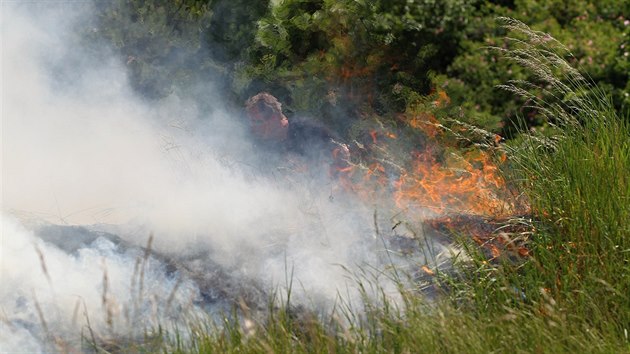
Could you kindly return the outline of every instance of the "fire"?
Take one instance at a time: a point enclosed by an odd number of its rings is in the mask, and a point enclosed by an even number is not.
[[[422,131],[431,138],[435,138],[440,132],[440,127],[439,123],[435,117],[431,114],[425,112],[421,112],[421,113],[413,115],[410,119],[407,120],[408,124],[413,128],[418,129]]]
[[[442,107],[447,105],[450,104],[450,98],[444,90],[438,90],[437,94],[437,98],[434,100],[433,104],[437,107]]]
[[[386,192],[388,181],[385,171],[385,167],[380,162],[374,162],[366,166],[354,164],[338,170],[339,182],[344,189],[351,192],[356,195],[361,199],[367,201],[376,199],[381,201],[381,197],[388,192]]]
[[[490,216],[506,216],[518,213],[520,207],[494,161],[491,153],[478,150],[461,153],[453,151],[448,153],[434,147],[438,142],[431,140],[424,152],[415,150],[402,157],[396,155],[392,150],[400,151],[396,134],[388,131],[371,130],[368,134],[371,147],[360,146],[360,153],[367,156],[363,160],[345,165],[339,172],[341,185],[366,200],[385,196],[392,199],[396,207],[406,212],[413,217],[439,216],[453,213]],[[430,122],[436,118],[428,114],[429,122],[419,123],[420,115],[416,115],[407,120],[412,128],[427,128],[429,138],[439,133],[438,125]],[[504,154],[497,154],[499,163],[505,162],[506,158]]]
[[[435,275],[435,272],[428,267],[429,266],[424,265],[422,266],[421,267],[421,268],[426,274],[431,275]]]
[[[499,257],[504,254],[511,256],[524,258],[529,256],[530,252],[526,246],[528,238],[532,231],[526,224],[520,223],[510,223],[506,218],[496,217],[486,217],[471,215],[452,215],[450,216],[440,217],[428,220],[427,223],[435,230],[449,234],[456,234],[465,235],[485,250],[490,259],[494,259]]]
[[[410,220],[418,221],[451,234],[464,233],[489,252],[489,258],[497,258],[510,242],[496,235],[501,222],[486,222],[486,220],[507,220],[511,217],[529,213],[528,205],[519,199],[501,174],[500,167],[508,158],[498,147],[502,138],[498,135],[491,137],[489,150],[473,149],[462,152],[461,149],[445,146],[439,142],[447,130],[431,112],[417,110],[398,115],[398,121],[417,135],[391,131],[379,123],[379,128],[370,130],[363,141],[365,145],[358,143],[356,149],[351,149],[351,160],[355,160],[344,167],[342,173],[338,174],[342,186],[366,201],[379,200],[391,201],[392,208],[403,211]],[[439,91],[432,102],[434,109],[448,105],[450,100],[444,91]],[[512,253],[525,257],[530,254],[525,247],[516,247]],[[508,227],[503,234],[507,235],[512,230]],[[411,144],[415,149],[407,149]]]
[[[507,188],[505,180],[500,176],[498,167],[494,164],[489,154],[481,151],[476,151],[446,160],[442,163],[438,162],[435,155],[431,152],[415,153],[410,171],[405,171],[396,182],[394,197],[397,206],[402,209],[428,209],[438,216],[451,213],[500,216],[514,213],[516,207],[512,201],[504,197]]]

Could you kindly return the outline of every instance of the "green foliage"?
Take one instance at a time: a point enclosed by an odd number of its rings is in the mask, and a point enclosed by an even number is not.
[[[201,45],[200,38],[196,34],[199,28],[205,26],[211,13],[203,2],[194,0],[184,1],[149,1],[137,0],[131,1],[118,0],[99,4],[96,38],[105,39],[119,50],[127,65],[132,85],[139,91],[148,97],[157,98],[170,94],[176,84],[184,85],[197,75],[200,68],[198,55]]]
[[[630,118],[620,112],[630,103],[629,63],[630,10],[628,1],[543,1],[525,0],[484,2],[460,0],[440,1],[284,0],[268,8],[266,1],[250,8],[245,1],[118,1],[102,4],[98,34],[120,49],[129,67],[133,84],[151,98],[165,96],[177,85],[185,86],[220,74],[229,81],[237,102],[262,89],[276,94],[290,111],[307,111],[354,139],[374,125],[405,129],[394,113],[431,113],[444,125],[455,120],[514,137],[507,147],[512,180],[520,185],[531,201],[532,219],[519,220],[534,227],[528,245],[532,256],[519,264],[500,261],[490,264],[470,243],[461,241],[472,261],[459,264],[457,275],[437,274],[433,284],[443,292],[443,300],[429,305],[416,293],[401,291],[402,305],[366,300],[362,309],[344,308],[332,314],[295,319],[290,310],[271,306],[268,319],[255,323],[253,332],[230,320],[220,328],[191,325],[192,348],[180,342],[165,344],[165,351],[240,352],[414,352],[420,349],[429,352],[628,352],[630,320]],[[496,15],[508,15],[531,23],[532,30],[512,20],[505,28],[496,26]],[[444,90],[452,103],[438,113],[436,101]],[[403,131],[400,140],[421,141],[421,137]],[[505,38],[506,30],[514,30],[517,41]],[[585,79],[570,67],[577,66],[587,74]],[[543,32],[553,32],[563,46]]]
[[[270,1],[226,0],[209,1],[208,7],[212,10],[212,16],[208,27],[203,34],[204,39],[212,58],[220,62],[225,65],[230,65],[234,62],[242,60],[246,60],[248,53],[248,48],[252,46],[257,28],[257,22],[260,17],[267,13]]]
[[[510,16],[530,24],[533,29],[551,33],[572,52],[571,64],[576,66],[600,86],[605,88],[611,93],[615,108],[620,111],[630,103],[629,87],[630,58],[627,53],[630,33],[630,23],[627,17],[630,10],[628,1],[550,1],[518,0],[510,7],[485,5],[480,8],[480,15],[472,21],[470,37],[461,44],[465,48],[448,69],[447,75],[438,77],[435,85],[443,85],[456,104],[464,107],[465,115],[473,122],[511,137],[517,132],[517,115],[523,115],[530,127],[544,124],[531,109],[527,108],[527,102],[496,90],[495,86],[509,80],[532,80],[531,76],[512,63],[501,61],[497,53],[487,50],[488,46],[506,47],[503,37],[505,33],[492,22],[495,16]]]
[[[104,40],[116,48],[127,65],[131,84],[143,95],[150,98],[162,98],[177,89],[192,95],[195,87],[211,82],[215,84],[224,85],[221,89],[229,90],[233,68],[239,60],[245,60],[256,30],[256,20],[268,10],[268,2],[258,1],[253,7],[248,1],[180,0],[173,1],[169,0],[117,0],[98,4],[98,20],[95,33],[87,31],[89,39],[98,42]],[[203,103],[203,93],[198,99]]]
[[[617,332],[619,337],[630,324],[630,214],[630,128],[627,117],[620,116],[607,95],[559,58],[567,49],[547,35],[533,31],[521,23],[509,19],[506,27],[526,37],[523,41],[514,42],[506,53],[507,57],[533,70],[533,75],[550,93],[554,93],[563,101],[555,101],[530,96],[527,83],[517,82],[505,86],[508,90],[525,96],[547,121],[558,128],[557,133],[550,136],[529,135],[510,149],[515,163],[513,171],[521,177],[523,189],[529,194],[534,214],[539,221],[535,223],[538,230],[532,246],[534,258],[523,270],[526,285],[537,284],[564,307],[569,315],[587,319],[589,327],[603,331]],[[550,75],[555,71],[561,75]]]
[[[175,89],[198,87],[205,81],[219,82],[221,90],[239,106],[249,96],[263,90],[271,92],[283,101],[289,113],[304,112],[326,123],[345,136],[357,120],[376,114],[382,119],[392,114],[411,110],[421,98],[438,90],[446,91],[460,121],[511,137],[517,133],[516,116],[523,115],[529,127],[544,125],[526,101],[496,89],[498,85],[510,79],[527,80],[532,77],[516,65],[501,60],[497,53],[486,50],[490,46],[504,46],[503,32],[494,21],[495,16],[510,16],[529,22],[534,29],[554,33],[573,53],[571,60],[599,85],[610,91],[616,109],[620,111],[630,103],[630,54],[630,26],[628,1],[552,0],[481,1],[477,0],[419,1],[393,0],[361,1],[295,0],[250,2],[243,0],[179,0],[175,1],[117,0],[98,4],[99,18],[97,37],[103,38],[118,48],[129,69],[131,82],[145,96],[157,98],[167,95]]]
[[[308,315],[301,320],[289,316],[290,302],[280,309],[272,308],[267,318],[246,331],[236,323],[218,332],[203,332],[193,337],[193,348],[178,346],[176,350],[198,352],[238,351],[247,352],[273,351],[308,352],[412,352],[417,351],[453,353],[521,352],[568,353],[578,352],[599,353],[629,352],[628,332],[630,327],[630,138],[630,125],[615,109],[606,95],[560,58],[566,49],[554,39],[512,20],[506,20],[505,27],[520,40],[510,40],[502,55],[529,70],[536,83],[564,100],[557,101],[535,96],[540,91],[533,82],[514,81],[504,86],[507,90],[525,97],[547,122],[557,127],[551,136],[527,134],[507,149],[513,166],[511,177],[517,179],[531,200],[534,220],[515,220],[535,227],[528,244],[532,256],[517,263],[502,259],[490,263],[464,234],[461,243],[469,259],[455,260],[456,273],[437,273],[431,282],[435,288],[442,291],[440,299],[432,303],[400,284],[400,302],[392,303],[384,294],[376,299],[365,295],[360,309],[341,303],[331,314],[317,317]],[[359,289],[380,287],[359,276],[356,280]]]
[[[461,37],[473,8],[470,0],[418,1],[412,4],[405,1],[363,1],[287,0],[276,4],[269,16],[261,18],[257,35],[257,58],[250,66],[244,67],[242,77],[254,81],[254,88],[247,82],[241,81],[238,88],[252,92],[267,86],[292,109],[309,112],[336,127],[343,128],[347,123],[337,121],[361,117],[367,112],[383,113],[404,110],[408,98],[399,94],[404,90],[394,90],[394,86],[408,88],[405,92],[428,93],[431,89],[430,72],[443,70],[457,51],[457,42]],[[444,43],[453,43],[445,47]]]

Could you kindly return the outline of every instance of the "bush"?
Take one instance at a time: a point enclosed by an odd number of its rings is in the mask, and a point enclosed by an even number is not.
[[[630,107],[629,87],[630,58],[627,53],[630,33],[630,20],[625,17],[630,9],[627,2],[607,1],[545,1],[521,0],[508,7],[487,4],[480,7],[479,15],[473,19],[469,38],[462,43],[464,49],[447,70],[447,74],[437,78],[434,84],[443,86],[456,104],[463,106],[466,117],[486,128],[510,137],[517,133],[517,115],[525,116],[528,126],[538,126],[544,124],[522,99],[515,99],[495,89],[495,86],[509,80],[533,80],[534,78],[512,63],[502,61],[497,53],[486,50],[488,46],[505,47],[504,32],[492,23],[494,16],[510,16],[530,24],[533,29],[551,33],[573,53],[571,64],[577,66],[590,78],[601,87],[606,88],[612,95],[614,106],[619,112]]]
[[[357,119],[373,111],[380,114],[404,111],[409,99],[403,92],[426,94],[431,91],[430,72],[443,71],[457,52],[457,43],[461,38],[473,8],[471,0],[427,1],[414,2],[413,6],[401,0],[362,1],[286,0],[273,7],[272,12],[259,22],[256,45],[257,59],[242,69],[241,80],[237,88],[250,94],[262,87],[267,87],[294,111],[306,111],[338,128],[347,129],[347,124],[339,120]]]

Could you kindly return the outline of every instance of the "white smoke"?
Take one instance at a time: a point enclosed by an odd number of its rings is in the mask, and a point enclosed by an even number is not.
[[[284,285],[290,272],[303,302],[322,298],[332,300],[351,285],[342,265],[351,269],[367,264],[382,265],[383,251],[373,239],[372,210],[338,194],[334,185],[291,176],[269,178],[252,173],[251,157],[255,150],[235,117],[218,110],[210,116],[197,110],[195,103],[175,95],[149,105],[134,95],[127,82],[124,62],[111,58],[95,58],[73,43],[70,29],[74,20],[90,18],[84,3],[38,3],[22,5],[2,2],[2,218],[0,307],[2,311],[0,350],[41,350],[44,337],[43,320],[52,328],[78,333],[89,317],[95,329],[110,328],[102,301],[105,282],[119,318],[133,300],[131,281],[137,271],[138,252],[128,251],[104,238],[84,245],[71,254],[58,245],[43,241],[17,221],[37,219],[60,225],[91,225],[91,230],[114,230],[131,245],[143,246],[150,234],[155,236],[154,249],[167,255],[184,255],[205,250],[215,263],[244,278],[257,279],[270,288]],[[159,301],[164,304],[176,281],[158,266],[147,272],[147,294],[159,294]],[[199,295],[191,280],[177,290],[176,307],[194,303]],[[209,100],[220,102],[220,98],[209,96]]]
[[[145,326],[169,325],[168,321],[175,323],[184,319],[180,314],[183,309],[191,315],[201,312],[199,306],[199,292],[192,281],[168,276],[162,265],[153,258],[146,258],[137,250],[122,250],[120,246],[105,238],[97,238],[92,242],[71,252],[61,249],[43,241],[11,217],[3,216],[0,272],[2,284],[0,291],[0,305],[2,309],[2,330],[0,334],[0,352],[43,352],[80,347],[81,335],[87,336],[88,331],[110,336],[123,338],[141,334]],[[133,327],[141,320],[141,327]]]

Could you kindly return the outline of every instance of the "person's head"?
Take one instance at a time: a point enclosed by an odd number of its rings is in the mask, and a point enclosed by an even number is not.
[[[258,138],[266,140],[283,140],[287,137],[289,121],[282,112],[281,103],[275,97],[268,93],[262,92],[248,99],[246,103],[246,109],[251,130]]]

